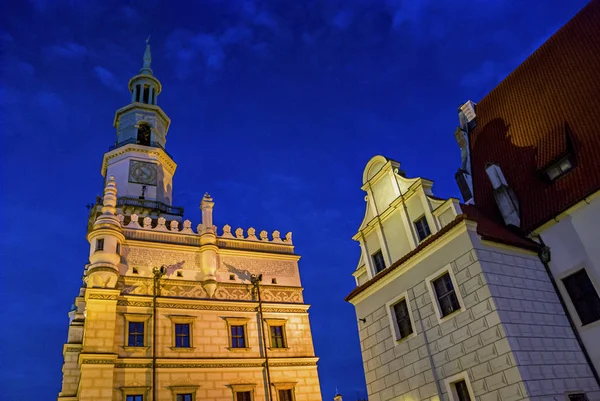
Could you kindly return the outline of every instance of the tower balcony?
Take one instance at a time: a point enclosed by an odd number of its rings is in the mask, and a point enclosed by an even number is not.
[[[172,157],[166,149],[158,142],[152,141],[145,143],[143,143],[136,138],[130,138],[121,142],[117,142],[113,145],[108,148],[108,151],[111,151],[120,147],[130,144],[137,144],[152,147],[158,148],[162,149],[172,160]]]

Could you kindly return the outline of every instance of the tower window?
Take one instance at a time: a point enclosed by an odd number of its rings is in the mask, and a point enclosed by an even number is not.
[[[600,320],[600,298],[596,290],[585,269],[582,269],[577,272],[567,277],[562,280],[583,326],[593,322]]]
[[[121,253],[121,245],[122,244],[118,243],[116,245],[116,253],[120,255]]]
[[[385,262],[381,250],[378,251],[372,255],[372,259],[376,274],[380,272],[385,269]]]
[[[151,138],[151,129],[150,125],[146,123],[143,123],[139,125],[137,135],[137,143],[142,145],[149,146],[150,146]]]
[[[140,85],[136,85],[135,94],[135,100],[136,102],[140,102],[140,94],[141,90]]]
[[[425,216],[422,216],[421,218],[417,220],[414,224],[419,238],[419,241],[422,241],[431,234],[430,229],[429,227]]]
[[[144,86],[143,95],[143,103],[144,103],[148,104],[149,102],[150,89],[149,86]]]
[[[103,251],[104,249],[104,239],[102,238],[96,240],[96,246],[95,251]]]

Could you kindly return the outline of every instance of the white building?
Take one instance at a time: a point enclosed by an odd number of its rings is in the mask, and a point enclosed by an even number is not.
[[[365,217],[354,238],[361,246],[361,256],[355,274],[357,287],[345,298],[356,307],[361,347],[370,401],[401,400],[600,400],[597,370],[600,352],[599,243],[594,234],[600,224],[600,111],[600,1],[594,0],[477,105],[469,101],[459,111],[461,125],[456,134],[464,161],[456,177],[466,202],[433,197],[431,180],[406,177],[398,162],[377,155],[365,167],[362,182],[367,201]]]

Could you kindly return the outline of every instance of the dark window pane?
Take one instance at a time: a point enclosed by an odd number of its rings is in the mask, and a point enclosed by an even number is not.
[[[129,327],[128,346],[135,347],[144,347],[144,322],[129,322]]]
[[[372,260],[375,268],[375,272],[376,274],[385,269],[385,264],[383,256],[381,250],[378,251],[372,255]]]
[[[455,311],[460,309],[460,305],[456,296],[452,282],[449,273],[445,273],[445,274],[432,282],[438,301],[439,306],[441,311],[442,317],[446,316]]]
[[[574,394],[570,394],[568,395],[569,401],[589,401],[588,397],[584,394],[586,393],[578,393]]]
[[[279,390],[279,401],[293,401],[292,395],[292,391],[291,389],[287,389],[285,390]]]
[[[96,251],[100,251],[104,250],[104,239],[97,239],[96,242]]]
[[[429,227],[425,215],[418,220],[414,223],[416,228],[419,239],[419,242],[423,240],[431,234],[430,229]]]
[[[175,340],[175,347],[181,347],[185,348],[190,347],[190,328],[189,324],[175,324],[175,331],[176,335]]]
[[[143,401],[143,396],[141,395],[127,395],[126,397],[126,401]]]
[[[236,401],[251,401],[251,393],[250,391],[246,391],[244,392],[237,392],[236,395]]]
[[[149,104],[149,94],[150,88],[147,86],[145,86],[143,92],[143,103]]]
[[[398,328],[399,332],[399,337],[400,339],[404,338],[413,333],[413,331],[408,310],[407,301],[404,299],[397,303],[393,307],[394,313]]]
[[[270,326],[271,332],[272,348],[285,348],[284,339],[283,326]]]
[[[458,401],[471,401],[471,400],[466,383],[464,380],[462,380],[455,383],[454,384],[458,399]]]
[[[244,327],[245,326],[235,325],[237,326],[232,325],[231,328],[231,336],[232,348],[246,348],[245,342]]]
[[[151,141],[151,126],[145,123],[141,123],[138,129],[137,136],[137,143],[140,144],[144,145],[149,146]]]
[[[192,401],[192,394],[178,394],[177,397],[177,401]]]
[[[583,269],[563,279],[565,287],[581,321],[582,325],[585,325],[600,320],[600,298],[585,269]]]

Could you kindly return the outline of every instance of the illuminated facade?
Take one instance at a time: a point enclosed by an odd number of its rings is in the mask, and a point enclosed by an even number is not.
[[[600,59],[600,0],[593,0],[479,103],[468,102],[459,108],[460,127],[454,132],[461,149],[462,164],[456,176],[464,201],[433,197],[432,182],[423,178],[408,178],[397,162],[379,155],[370,160],[364,171],[362,189],[366,192],[367,211],[354,239],[360,243],[361,257],[354,274],[357,286],[346,298],[356,309],[369,401],[408,400],[462,401],[549,400],[582,401],[600,400],[600,274],[597,232],[600,222],[600,113],[600,82],[598,78]]]
[[[64,346],[63,384],[58,399],[64,401],[138,401],[159,400],[188,401],[200,400],[247,401],[271,400],[286,401],[319,401],[321,396],[308,313],[309,306],[304,303],[298,268],[299,256],[295,254],[290,232],[282,238],[278,231],[256,233],[254,228],[233,230],[226,224],[219,234],[212,217],[213,199],[206,193],[201,202],[202,220],[194,231],[191,221],[183,219],[183,210],[172,203],[172,179],[177,165],[165,148],[170,120],[156,103],[162,84],[152,75],[150,48],[147,44],[141,73],[130,80],[131,103],[117,111],[115,116],[116,142],[103,157],[102,171],[105,181],[104,196],[91,211],[87,237],[90,244],[89,263],[85,266],[82,286],[71,311],[67,342]]]

